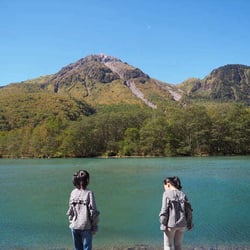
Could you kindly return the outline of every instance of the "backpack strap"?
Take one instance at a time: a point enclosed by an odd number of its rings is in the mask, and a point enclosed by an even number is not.
[[[193,228],[192,215],[193,210],[190,203],[187,201],[185,201],[185,215],[187,223],[187,227],[189,231],[190,230]]]

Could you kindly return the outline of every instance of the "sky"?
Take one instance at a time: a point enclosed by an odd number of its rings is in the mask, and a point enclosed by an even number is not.
[[[189,78],[194,77],[202,79],[214,69],[227,64],[242,64],[250,66],[250,0],[125,0],[44,0],[40,1],[32,0],[0,0],[0,86],[35,78],[56,73],[63,67],[89,55],[101,53],[118,58],[124,62],[140,69],[151,77],[161,81],[173,84],[181,83]]]

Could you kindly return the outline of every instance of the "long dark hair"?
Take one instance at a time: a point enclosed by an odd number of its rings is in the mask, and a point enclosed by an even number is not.
[[[73,175],[72,182],[75,187],[79,189],[81,188],[86,189],[87,186],[89,182],[89,173],[85,170],[80,170],[78,171]]]
[[[180,177],[175,176],[173,177],[168,177],[164,179],[163,183],[166,185],[168,183],[169,183],[179,190],[180,190],[182,189],[181,182],[179,178]]]

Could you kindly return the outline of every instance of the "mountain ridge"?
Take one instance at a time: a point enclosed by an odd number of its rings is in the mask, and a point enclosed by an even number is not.
[[[96,101],[102,104],[108,104],[113,102],[108,101],[106,97],[113,100],[114,103],[118,103],[122,102],[127,103],[128,101],[134,104],[144,103],[152,108],[156,108],[157,105],[153,103],[150,96],[152,92],[162,99],[162,100],[166,98],[171,99],[173,95],[167,90],[170,89],[174,94],[175,90],[174,87],[153,79],[139,69],[123,62],[120,59],[102,54],[100,55],[91,55],[81,59],[64,67],[56,73],[48,77],[45,81],[41,81],[37,84],[38,88],[56,93],[66,93],[78,99],[83,99],[93,105]],[[119,95],[125,98],[116,98]]]
[[[153,78],[139,69],[115,57],[102,54],[97,55],[90,55],[80,59],[63,67],[56,73],[49,76],[44,76],[15,84],[16,87],[19,83],[28,91],[48,91],[55,94],[61,93],[66,94],[77,99],[81,99],[92,105],[99,104],[124,103],[129,103],[136,104],[143,103],[152,108],[157,108],[158,105],[166,100],[179,102],[186,100],[202,99],[207,100],[242,101],[248,104],[250,103],[250,67],[246,65],[236,64],[230,64],[219,67],[213,70],[206,76],[202,79],[194,78],[187,79],[180,84],[176,84],[166,83]],[[0,89],[2,90],[8,88],[9,84]],[[18,86],[19,90],[22,87]]]
[[[200,98],[217,100],[221,100],[242,101],[250,104],[250,67],[246,65],[238,64],[228,64],[217,68],[211,71],[211,73],[206,76],[202,79],[194,78],[189,79],[183,82],[179,87],[186,90],[186,95],[192,98]]]

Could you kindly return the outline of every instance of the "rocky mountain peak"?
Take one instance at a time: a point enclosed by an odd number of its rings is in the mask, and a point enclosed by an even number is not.
[[[250,79],[250,67],[245,65],[237,64],[229,64],[224,66],[223,66],[213,70],[205,79],[209,79],[216,78],[221,80],[233,83],[244,81],[248,82],[249,85]]]
[[[240,100],[249,102],[250,98],[249,94],[250,92],[250,67],[245,65],[237,64],[230,64],[223,66],[213,70],[211,73],[202,80],[194,82],[191,90],[189,94],[194,97],[205,98],[219,99],[224,100],[234,100],[238,101]]]
[[[127,80],[140,77],[149,79],[149,76],[144,73],[139,69],[132,66],[112,56],[108,56],[104,54],[100,54],[98,55],[90,55],[66,66],[62,68],[59,72],[55,74],[53,79],[58,83],[66,82],[67,80],[68,85],[74,79],[92,79],[102,83],[106,83],[111,82],[118,79]]]
[[[112,56],[109,56],[105,54],[101,53],[101,54],[90,55],[84,58],[83,59],[83,60],[88,61],[95,61],[103,63],[112,62],[121,62],[121,60],[116,58]]]

